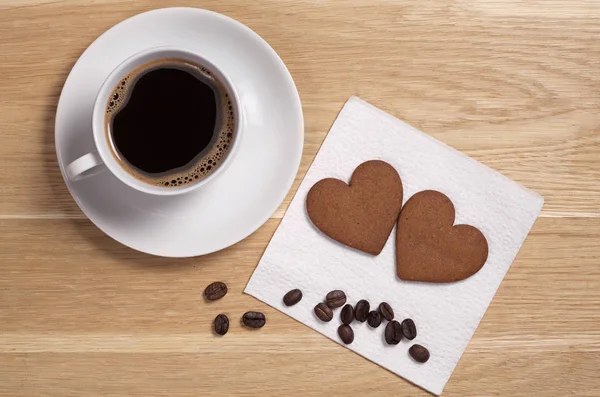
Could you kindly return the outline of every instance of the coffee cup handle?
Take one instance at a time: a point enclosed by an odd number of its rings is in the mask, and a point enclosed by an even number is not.
[[[103,164],[103,162],[97,152],[90,152],[80,157],[69,164],[66,168],[66,172],[69,180],[74,181],[80,180],[95,174],[95,172],[89,172],[99,166]]]

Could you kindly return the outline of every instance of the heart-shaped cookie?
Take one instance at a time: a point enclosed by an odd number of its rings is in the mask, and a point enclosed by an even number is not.
[[[466,279],[481,269],[487,260],[488,254],[488,244],[486,238],[477,228],[467,225],[453,225],[455,218],[455,209],[450,199],[445,195],[437,191],[427,190],[418,193],[412,196],[403,207],[398,220],[396,247],[397,274],[400,279],[413,281],[434,282],[452,282]]]
[[[321,180],[312,187],[307,195],[306,206],[308,216],[316,227],[329,237],[341,243],[351,247],[377,256],[383,248],[398,218],[402,205],[403,191],[401,179],[396,170],[385,161],[374,160],[363,163],[356,168],[348,185],[340,180],[332,178]]]

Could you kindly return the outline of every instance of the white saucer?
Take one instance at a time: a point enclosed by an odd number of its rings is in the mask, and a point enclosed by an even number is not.
[[[55,138],[58,161],[67,185],[75,201],[91,221],[112,238],[134,249],[151,254],[170,257],[198,256],[220,250],[240,241],[260,227],[280,205],[292,185],[300,163],[303,144],[303,118],[300,100],[294,83],[286,67],[272,48],[252,30],[237,21],[213,12],[190,8],[167,8],[140,14],[118,24],[99,37],[80,57],[67,79],[60,98],[56,115]],[[106,170],[81,181],[71,182],[65,177],[65,166],[80,156],[94,149],[91,127],[92,110],[96,94],[104,80],[115,67],[131,55],[147,48],[166,45],[176,46],[200,53],[210,59],[229,76],[238,91],[246,118],[238,154],[222,176],[205,187],[183,196],[169,197],[150,196],[126,186]]]

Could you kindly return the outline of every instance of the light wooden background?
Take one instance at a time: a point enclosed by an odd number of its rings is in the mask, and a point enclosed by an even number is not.
[[[353,93],[544,195],[545,207],[445,390],[445,396],[598,396],[600,385],[600,3],[596,0],[213,0],[182,1],[136,0],[0,0],[0,395],[5,396],[148,396],[287,395],[310,396],[422,396],[428,394],[246,295],[241,293],[295,190],[345,100]],[[65,188],[55,159],[53,133],[54,114],[62,84],[80,53],[101,33],[119,21],[142,11],[173,5],[188,5],[216,10],[242,21],[263,36],[285,60],[298,86],[305,114],[306,138],[302,165],[289,199],[258,232],[230,249],[202,258],[171,260],[150,257],[123,247],[101,233],[82,215]],[[236,320],[248,308],[265,311],[269,324],[257,333],[240,329]],[[216,279],[227,282],[231,291],[223,300],[208,306],[200,296],[205,286]],[[219,311],[230,315],[233,324],[226,338],[213,337],[210,322]]]

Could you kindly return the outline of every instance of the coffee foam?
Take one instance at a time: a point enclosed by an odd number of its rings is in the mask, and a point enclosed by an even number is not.
[[[139,180],[147,183],[164,187],[178,187],[198,181],[215,171],[220,163],[226,158],[235,137],[236,115],[230,97],[222,82],[211,72],[203,66],[181,59],[163,59],[145,64],[135,69],[119,81],[111,92],[106,106],[105,125],[106,136],[114,156],[124,169]],[[219,94],[217,99],[221,102],[216,105],[221,109],[217,114],[221,121],[221,127],[213,137],[213,141],[206,150],[202,151],[189,165],[176,170],[158,175],[151,175],[140,170],[133,166],[120,156],[111,138],[110,127],[113,119],[126,105],[138,79],[150,71],[164,67],[179,68],[196,75],[201,75],[205,82],[209,83]]]

